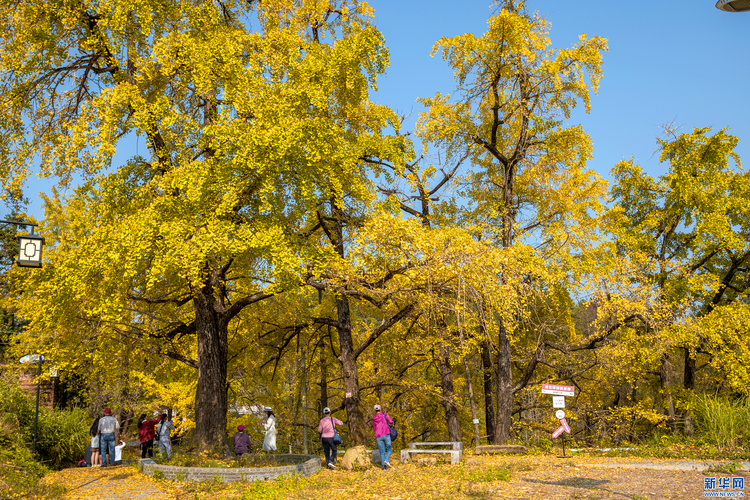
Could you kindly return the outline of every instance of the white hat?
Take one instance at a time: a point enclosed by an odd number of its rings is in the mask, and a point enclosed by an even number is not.
[[[324,415],[325,414],[327,414],[331,413],[331,411],[329,407],[325,407],[323,410]]]
[[[264,411],[269,412],[273,411],[271,407],[269,406],[265,406]]]
[[[381,406],[378,404],[377,404],[374,406],[374,410],[377,411],[381,411]]]

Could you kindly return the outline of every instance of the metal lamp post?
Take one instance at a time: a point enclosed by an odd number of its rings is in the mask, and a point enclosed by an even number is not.
[[[4,220],[0,220],[0,223],[13,224],[17,226],[31,226],[31,234],[17,237],[19,248],[19,255],[15,262],[21,267],[31,267],[42,268],[42,251],[44,243],[44,238],[34,234],[33,235],[34,227],[39,226],[34,223]]]
[[[32,451],[35,454],[37,438],[37,431],[39,407],[41,377],[42,365],[44,361],[44,356],[35,354],[25,356],[20,359],[20,363],[24,363],[36,362],[38,365],[38,372],[37,376],[38,380],[36,399],[36,409],[34,423],[34,433]]]

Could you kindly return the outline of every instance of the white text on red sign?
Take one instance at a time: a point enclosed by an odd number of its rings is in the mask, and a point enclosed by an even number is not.
[[[573,397],[575,393],[575,386],[569,386],[549,384],[542,384],[541,393],[544,394],[550,394],[555,395],[568,396]]]

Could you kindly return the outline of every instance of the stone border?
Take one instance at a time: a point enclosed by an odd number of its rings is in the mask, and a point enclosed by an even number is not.
[[[302,463],[275,467],[243,468],[213,468],[185,467],[160,465],[151,459],[142,459],[138,460],[139,469],[146,475],[153,476],[155,471],[160,471],[166,479],[173,480],[203,481],[210,480],[220,480],[224,482],[231,482],[265,480],[270,480],[280,476],[292,477],[298,475],[309,477],[321,468],[321,457],[313,455],[279,455],[283,457],[303,461]]]

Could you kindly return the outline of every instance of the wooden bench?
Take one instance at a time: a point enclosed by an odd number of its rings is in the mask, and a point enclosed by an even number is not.
[[[458,450],[463,451],[463,442],[411,442],[408,446],[409,449],[417,449],[418,446],[427,446],[431,447],[440,446],[450,446],[452,450]]]
[[[451,462],[452,465],[460,463],[462,456],[463,446],[462,442],[414,442],[409,444],[409,448],[401,450],[401,463],[408,463],[412,460],[412,455],[427,454],[450,454]],[[450,446],[450,449],[434,449],[437,446]],[[416,449],[419,447],[429,447],[433,449]]]

